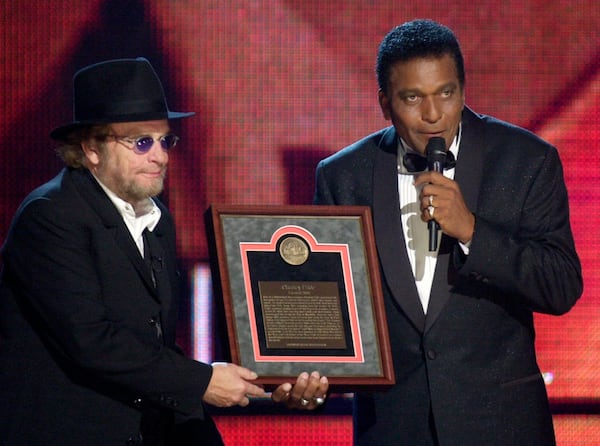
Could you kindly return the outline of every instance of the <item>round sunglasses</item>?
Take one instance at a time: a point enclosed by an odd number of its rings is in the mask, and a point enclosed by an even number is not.
[[[132,149],[137,153],[142,154],[147,153],[152,147],[155,141],[158,141],[164,150],[169,150],[176,145],[180,138],[174,134],[167,134],[155,139],[151,136],[147,135],[137,137],[133,137],[114,135],[107,135],[107,137],[113,138],[118,142],[123,142],[128,144],[124,144],[127,148]]]

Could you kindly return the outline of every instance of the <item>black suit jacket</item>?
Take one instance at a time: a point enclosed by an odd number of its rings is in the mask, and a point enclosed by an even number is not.
[[[559,315],[569,310],[582,293],[581,270],[570,227],[567,193],[557,150],[528,131],[490,117],[478,115],[467,108],[463,111],[461,141],[455,176],[468,206],[476,216],[475,232],[468,256],[464,256],[456,240],[443,234],[427,314],[422,311],[403,238],[397,182],[397,134],[392,126],[359,141],[324,160],[318,165],[315,204],[366,205],[372,207],[376,241],[384,283],[387,313],[397,384],[388,392],[356,395],[356,441],[361,445],[434,445],[430,431],[435,431],[440,445],[512,445],[554,445],[553,428],[544,384],[536,361],[534,341],[533,311]]]
[[[29,195],[16,213],[2,252],[3,266],[0,293],[0,445],[100,445],[139,444],[141,419],[145,444],[151,444],[151,439],[169,429],[174,418],[205,419],[201,399],[213,372],[211,367],[184,357],[175,345],[176,305],[179,292],[179,280],[176,264],[174,223],[167,209],[161,204],[162,217],[154,231],[153,256],[161,259],[158,266],[159,287],[154,286],[150,269],[141,256],[120,215],[108,197],[86,169],[64,169],[58,176]]]

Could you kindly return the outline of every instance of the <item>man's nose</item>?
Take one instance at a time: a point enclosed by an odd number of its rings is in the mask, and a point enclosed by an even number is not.
[[[435,98],[431,97],[425,97],[421,105],[421,109],[422,119],[425,121],[433,123],[438,121],[441,117],[441,108],[436,102]]]

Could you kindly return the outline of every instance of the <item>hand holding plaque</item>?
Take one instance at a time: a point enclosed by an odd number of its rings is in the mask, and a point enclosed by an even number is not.
[[[324,404],[326,399],[329,386],[328,379],[315,371],[310,374],[304,372],[299,375],[294,386],[290,383],[285,383],[277,387],[273,392],[271,397],[274,402],[283,403],[289,408],[311,410],[316,408]]]

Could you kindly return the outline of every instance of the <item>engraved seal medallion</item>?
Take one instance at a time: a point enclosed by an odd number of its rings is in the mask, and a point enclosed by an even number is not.
[[[309,249],[306,243],[301,238],[292,236],[284,239],[281,243],[279,249],[280,255],[285,262],[291,265],[297,266],[305,263],[309,255]]]

